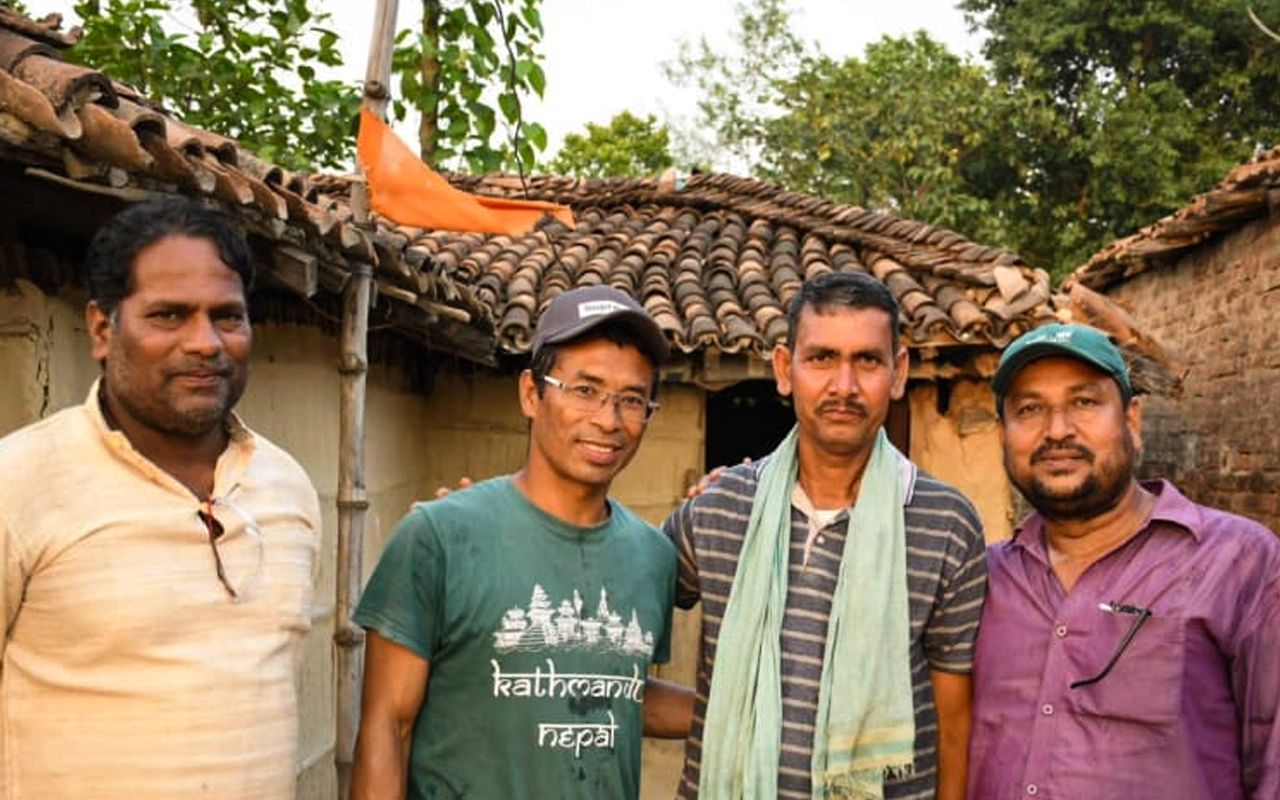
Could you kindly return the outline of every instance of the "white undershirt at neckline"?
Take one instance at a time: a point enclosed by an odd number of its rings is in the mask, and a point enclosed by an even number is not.
[[[816,509],[797,478],[794,485],[791,500],[792,505],[806,516],[808,530],[804,547],[802,567],[807,567],[811,553],[813,543],[817,540],[822,530],[831,524],[842,511],[852,511],[852,507],[843,507],[832,509]],[[901,482],[903,489],[903,503],[904,507],[910,503],[913,498],[918,471],[914,463],[894,451],[897,456]]]
[[[821,532],[835,520],[840,513],[849,509],[845,507],[830,509],[816,509],[797,479],[793,489],[791,500],[792,505],[805,515],[808,527],[803,553],[802,567],[808,566],[813,544],[818,538]]]

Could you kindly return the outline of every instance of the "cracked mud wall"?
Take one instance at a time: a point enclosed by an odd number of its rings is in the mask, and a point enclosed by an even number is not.
[[[89,343],[83,316],[83,298],[73,291],[49,297],[31,283],[18,278],[13,284],[0,288],[0,435],[45,417],[62,408],[82,401],[89,386],[97,374],[97,367],[88,359]]]
[[[963,492],[973,503],[982,519],[987,541],[992,542],[1009,537],[1016,522],[1012,488],[1004,472],[993,394],[985,380],[958,379],[946,381],[934,381],[912,385],[909,394],[911,409],[911,457],[922,469]]]

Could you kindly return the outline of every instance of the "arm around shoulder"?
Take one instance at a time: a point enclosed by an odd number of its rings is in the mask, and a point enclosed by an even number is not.
[[[695,694],[693,690],[679,684],[651,676],[646,681],[643,708],[643,734],[648,737],[673,739],[688,737],[691,728],[694,710]]]

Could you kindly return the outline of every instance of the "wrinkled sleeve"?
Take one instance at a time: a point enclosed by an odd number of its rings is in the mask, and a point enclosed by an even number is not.
[[[949,540],[939,595],[925,628],[923,643],[925,654],[932,668],[951,673],[968,673],[972,671],[974,648],[986,589],[987,571],[985,539],[981,522],[971,505],[958,496],[950,513]]]
[[[396,526],[370,579],[353,619],[358,624],[411,650],[426,660],[431,660],[441,635],[444,573],[441,548],[429,515],[422,507],[416,507]]]
[[[303,501],[303,510],[304,516],[311,529],[313,535],[312,539],[313,543],[311,577],[313,587],[318,587],[322,565],[323,518],[321,513],[319,497],[313,485],[308,481],[305,488],[305,493]]]
[[[3,585],[0,589],[0,601],[3,605],[4,635],[0,640],[0,660],[2,660],[9,636],[20,609],[25,588],[26,576],[19,545],[12,533],[8,523],[0,513],[0,554],[3,558],[3,571],[0,576]]]
[[[1261,591],[1257,592],[1244,618],[1232,665],[1232,680],[1241,728],[1242,775],[1247,797],[1253,800],[1272,800],[1280,796],[1280,577],[1272,577]]]
[[[675,605],[683,609],[691,609],[700,599],[700,584],[693,538],[695,500],[685,500],[663,523],[663,531],[676,547],[678,557]]]

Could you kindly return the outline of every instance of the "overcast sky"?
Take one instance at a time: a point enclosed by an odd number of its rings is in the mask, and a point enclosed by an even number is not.
[[[542,123],[550,135],[549,153],[554,151],[565,133],[581,130],[587,122],[604,123],[621,110],[654,114],[660,119],[691,120],[696,111],[696,94],[673,87],[662,74],[661,63],[675,58],[680,41],[706,36],[712,43],[727,43],[736,23],[733,0],[543,0],[545,70],[548,80],[544,99],[528,101],[527,117]],[[922,27],[956,53],[978,55],[981,39],[970,35],[955,0],[898,0],[880,3],[863,0],[793,0],[795,27],[801,39],[816,41],[826,53],[836,56],[861,55],[866,44],[886,35],[906,35]],[[372,23],[372,2],[327,0],[323,3],[346,40],[352,72],[362,76]],[[417,25],[417,3],[410,0],[400,0],[401,27]]]
[[[714,43],[726,43],[735,23],[735,0],[543,0],[545,70],[548,82],[544,99],[529,101],[525,117],[542,123],[551,137],[547,155],[555,152],[565,133],[581,130],[587,122],[606,122],[620,110],[655,114],[660,120],[691,121],[696,110],[694,93],[674,88],[662,74],[661,63],[676,56],[679,40],[705,36]],[[884,3],[859,0],[793,0],[795,27],[802,39],[816,41],[825,53],[836,56],[860,55],[866,44],[886,35],[906,35],[922,27],[956,53],[978,55],[981,39],[970,34],[954,0],[893,0]],[[332,26],[341,34],[346,63],[343,73],[356,83],[363,77],[375,5],[372,0],[319,0],[312,5],[332,14]],[[26,0],[34,15],[58,10],[74,23],[73,0]],[[400,27],[416,26],[420,2],[400,0]],[[404,132],[411,142],[416,120]]]

